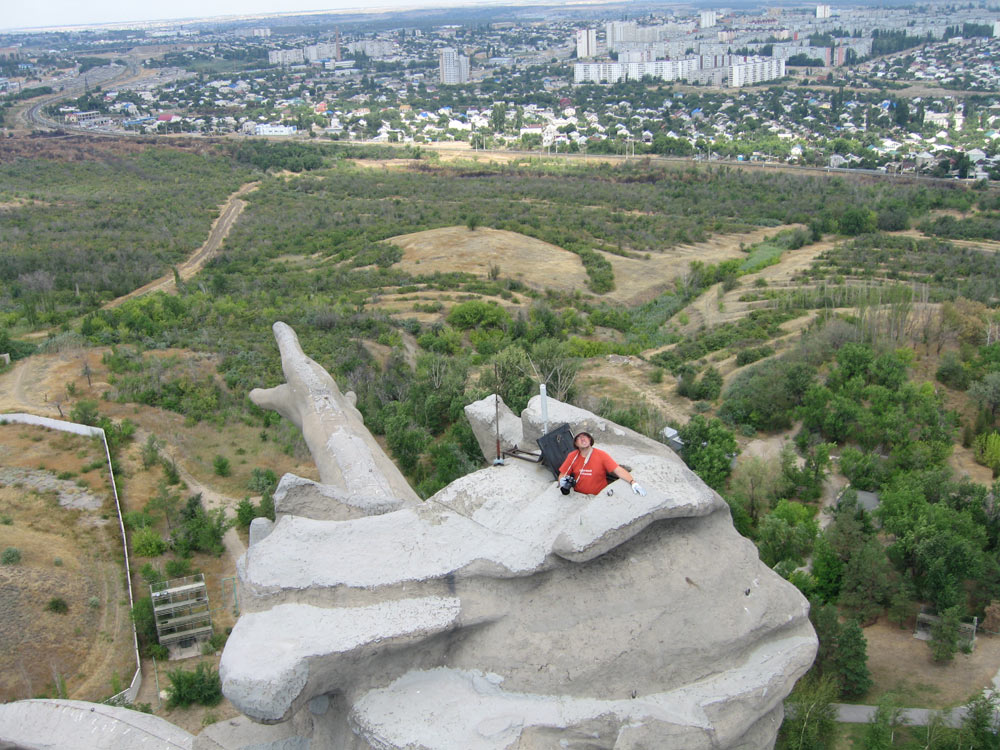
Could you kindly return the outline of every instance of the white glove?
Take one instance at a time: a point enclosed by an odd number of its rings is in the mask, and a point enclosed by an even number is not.
[[[631,484],[632,491],[636,494],[645,497],[646,495],[646,490],[640,485],[636,482],[634,480]]]

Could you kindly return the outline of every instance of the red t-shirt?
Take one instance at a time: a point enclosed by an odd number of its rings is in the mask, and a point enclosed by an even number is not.
[[[570,473],[578,479],[574,489],[580,493],[596,495],[608,485],[607,475],[619,466],[609,454],[599,449],[593,448],[586,462],[578,450],[573,450],[565,459],[559,470],[560,475]]]

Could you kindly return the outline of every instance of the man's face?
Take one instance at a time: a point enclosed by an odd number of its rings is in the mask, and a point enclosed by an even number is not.
[[[579,449],[590,447],[592,443],[590,437],[586,435],[578,435],[575,440],[575,446]]]

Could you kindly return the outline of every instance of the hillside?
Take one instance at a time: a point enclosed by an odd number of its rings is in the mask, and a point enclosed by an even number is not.
[[[235,529],[221,535],[214,550],[177,551],[178,508],[199,492],[205,516],[265,513],[272,479],[286,472],[316,477],[296,428],[249,403],[246,392],[282,381],[269,325],[281,319],[295,327],[306,350],[357,396],[365,421],[424,497],[483,462],[460,411],[464,404],[494,390],[520,410],[544,377],[553,396],[578,402],[652,436],[668,424],[694,431],[686,461],[730,502],[738,529],[756,541],[763,558],[813,597],[814,609],[864,623],[873,685],[843,698],[872,702],[892,690],[905,705],[943,706],[966,700],[1000,669],[1000,652],[986,635],[975,652],[936,662],[920,640],[900,641],[887,617],[910,626],[920,604],[980,617],[999,594],[995,551],[1000,535],[988,502],[996,408],[998,262],[995,225],[1000,202],[991,191],[707,167],[513,162],[489,165],[419,159],[386,163],[356,147],[324,150],[315,170],[288,172],[276,148],[268,170],[242,161],[224,146],[116,147],[71,139],[46,150],[22,143],[18,160],[5,163],[0,226],[8,231],[15,264],[0,271],[0,337],[16,361],[0,375],[0,411],[22,410],[56,417],[84,413],[127,428],[119,454],[124,502],[166,543],[166,552],[139,560],[149,574],[199,568],[212,577],[212,601],[228,601],[220,580],[231,576],[243,542]],[[897,500],[878,517],[831,509],[846,483]],[[140,220],[142,204],[190,189],[175,179],[196,156],[201,183],[190,202],[165,200],[151,225]],[[176,710],[170,719],[196,730],[204,715]],[[862,563],[878,573],[879,587],[865,587],[856,579]],[[32,678],[29,695],[59,688],[41,675]],[[133,195],[112,186],[119,172],[136,181]],[[0,547],[36,543],[8,535],[0,525]],[[176,239],[147,248],[141,238],[149,232]],[[86,254],[65,256],[66,242],[86,243]],[[75,157],[97,155],[100,166],[77,167]],[[66,691],[84,697],[82,682],[67,681]],[[106,189],[114,206],[91,200]],[[812,557],[813,572],[795,571]],[[136,570],[133,587],[149,585]]]

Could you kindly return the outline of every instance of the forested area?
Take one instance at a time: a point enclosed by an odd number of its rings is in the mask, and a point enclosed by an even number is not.
[[[249,178],[249,172],[225,158],[170,149],[147,149],[137,154],[103,154],[103,159],[71,161],[41,158],[11,160],[0,164],[0,237],[5,261],[0,266],[0,308],[10,324],[22,316],[28,325],[58,325],[106,300],[127,293],[166,272],[200,246],[226,197]]]
[[[0,226],[15,263],[0,269],[3,341],[42,325],[70,327],[92,345],[110,347],[111,398],[169,409],[193,421],[249,424],[284,451],[296,449],[277,416],[255,408],[245,394],[284,381],[269,326],[281,319],[296,329],[305,350],[356,396],[365,419],[424,498],[483,462],[461,409],[466,403],[495,391],[517,412],[544,380],[554,398],[597,404],[606,417],[655,437],[668,420],[643,402],[616,403],[581,392],[577,375],[589,359],[614,352],[646,358],[654,385],[671,375],[697,415],[680,427],[686,463],[729,501],[737,528],[755,541],[763,559],[809,596],[822,645],[814,676],[833,697],[855,700],[867,692],[862,626],[883,615],[909,623],[921,604],[935,608],[947,626],[936,636],[934,656],[946,661],[961,647],[956,624],[1000,599],[1000,519],[993,500],[998,487],[973,484],[950,469],[948,459],[960,442],[984,465],[1000,473],[1000,320],[996,311],[1000,266],[995,252],[948,240],[972,236],[996,208],[992,194],[968,190],[690,166],[530,164],[447,166],[422,158],[401,169],[358,168],[349,151],[252,144],[211,154],[149,149],[96,163],[27,159],[1,164]],[[403,272],[398,264],[403,251],[384,240],[411,232],[458,225],[503,229],[542,239],[579,255],[589,286],[562,294],[500,274]],[[640,305],[623,307],[603,296],[615,283],[608,254],[643,259],[715,233],[798,223],[744,249],[745,257],[714,264],[693,261],[672,287]],[[155,293],[103,311],[97,303],[138,286],[201,244],[222,199],[249,178],[262,181],[219,255],[174,295]],[[755,305],[741,318],[686,332],[682,309],[710,288]],[[839,241],[781,288],[743,279],[791,251],[831,237]],[[738,457],[740,440],[787,431],[794,439],[778,459]],[[819,504],[824,481],[835,470],[851,482],[825,527]],[[218,354],[217,373],[207,373],[155,352],[170,347]],[[968,211],[977,205],[981,213],[955,220],[947,237],[939,219],[923,223],[932,209]],[[865,508],[856,493],[877,493],[878,509]],[[921,225],[933,238],[892,233]],[[934,361],[935,383],[915,374]],[[802,690],[820,690],[811,677]]]

